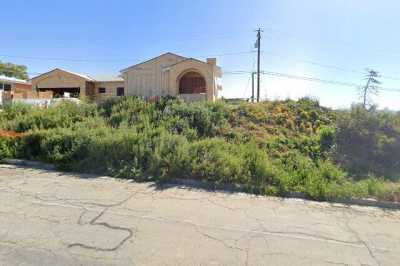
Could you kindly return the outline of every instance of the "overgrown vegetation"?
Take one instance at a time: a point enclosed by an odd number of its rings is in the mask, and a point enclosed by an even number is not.
[[[100,106],[68,103],[46,109],[17,105],[6,108],[0,115],[0,128],[28,133],[13,140],[0,137],[0,158],[11,157],[34,159],[56,164],[59,169],[112,175],[121,178],[130,178],[138,180],[178,178],[187,178],[239,185],[254,193],[273,195],[285,195],[289,193],[300,192],[314,199],[357,197],[372,197],[395,201],[400,194],[400,114],[365,109],[355,106],[349,111],[334,111],[320,106],[317,101],[307,98],[296,101],[278,101],[255,104],[245,103],[233,105],[222,102],[210,103],[187,103],[171,98],[164,98],[160,102],[150,103],[134,97],[125,97],[109,101]]]

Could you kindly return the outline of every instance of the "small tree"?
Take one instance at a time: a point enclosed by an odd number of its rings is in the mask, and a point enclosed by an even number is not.
[[[20,79],[26,80],[28,79],[27,68],[25,65],[18,65],[11,63],[4,63],[0,61],[0,75],[4,75],[8,77],[14,77]]]
[[[361,104],[352,106],[350,111],[345,111],[340,113],[337,120],[336,141],[336,159],[345,169],[357,179],[361,179],[367,177],[371,174],[380,177],[384,177],[396,181],[400,181],[400,131],[399,122],[400,117],[395,113],[388,111],[379,111],[374,109],[366,110]]]
[[[359,89],[360,93],[360,97],[362,98],[364,108],[367,109],[367,107],[372,105],[372,102],[371,95],[378,95],[379,93],[379,85],[382,83],[377,79],[380,77],[378,72],[374,70],[368,70],[368,72],[365,76],[366,84],[365,86]]]

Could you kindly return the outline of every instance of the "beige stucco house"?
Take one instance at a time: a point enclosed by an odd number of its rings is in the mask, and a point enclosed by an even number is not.
[[[131,96],[138,96],[148,99],[153,97],[170,96],[180,97],[189,101],[198,101],[203,100],[214,101],[218,96],[218,91],[222,89],[218,82],[222,75],[222,71],[216,64],[216,58],[210,58],[205,62],[192,58],[188,58],[171,53],[166,53],[157,57],[124,69],[119,77],[98,77],[80,74],[58,68],[35,77],[31,79],[32,89],[38,91],[52,91],[55,97],[69,95],[72,97],[80,97],[84,96],[97,102],[101,102],[108,98],[122,96],[126,95]]]
[[[161,96],[178,96],[190,101],[205,100],[214,101],[218,95],[218,91],[222,89],[219,83],[222,73],[221,69],[216,64],[216,58],[210,58],[205,62],[192,58],[188,58],[171,53],[166,53],[159,56],[139,64],[134,65],[121,71],[121,75],[124,81],[125,87],[128,95],[135,95],[144,97]]]

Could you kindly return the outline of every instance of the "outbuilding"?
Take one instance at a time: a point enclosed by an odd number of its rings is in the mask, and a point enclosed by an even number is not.
[[[32,89],[32,87],[31,83],[30,83],[25,80],[9,77],[2,75],[0,75],[0,104],[3,104],[3,94],[7,94],[11,96],[12,93],[23,93],[28,91],[29,93]]]
[[[86,97],[97,102],[100,102],[112,97],[123,96],[124,94],[124,81],[119,77],[95,77],[65,70],[63,69],[57,68],[35,77],[31,79],[32,86],[33,90],[40,91],[52,91],[55,98],[68,96],[69,97]]]

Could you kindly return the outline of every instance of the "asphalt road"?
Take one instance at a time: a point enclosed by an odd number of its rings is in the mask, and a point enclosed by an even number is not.
[[[0,265],[201,265],[400,265],[400,212],[376,208],[312,202],[302,200],[259,197],[238,193],[212,192],[199,189],[171,186],[159,187],[151,183],[140,184],[103,177],[93,178],[57,172],[2,165],[0,169]]]

